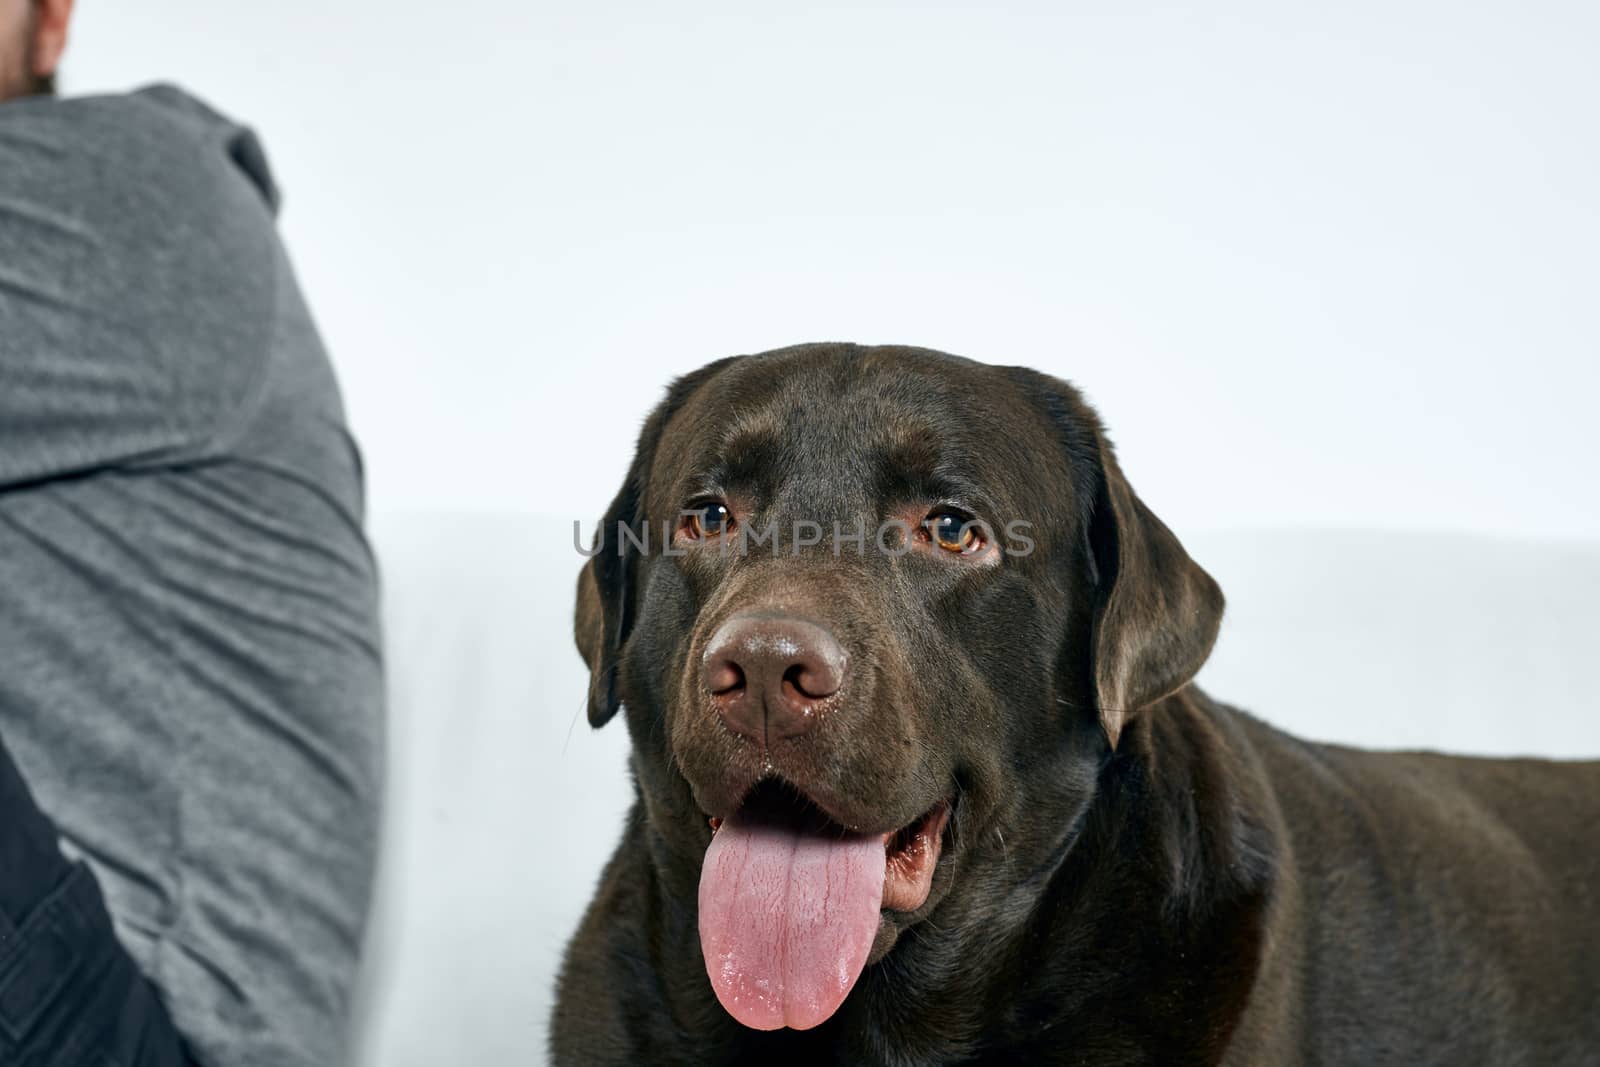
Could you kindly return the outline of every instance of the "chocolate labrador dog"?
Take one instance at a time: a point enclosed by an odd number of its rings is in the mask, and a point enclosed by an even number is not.
[[[678,380],[644,426],[631,470],[603,522],[578,584],[577,643],[591,670],[589,721],[598,728],[625,707],[637,801],[565,962],[551,1031],[558,1064],[1342,1064],[1600,1064],[1600,764],[1371,753],[1300,741],[1211,699],[1190,682],[1210,652],[1224,607],[1220,589],[1125,481],[1099,420],[1070,385],[1026,368],[989,366],[922,349],[815,345],[722,360]]]

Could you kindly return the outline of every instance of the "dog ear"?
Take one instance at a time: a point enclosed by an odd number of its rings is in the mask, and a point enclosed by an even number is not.
[[[1096,602],[1092,629],[1093,677],[1103,730],[1114,749],[1128,716],[1187,685],[1208,658],[1219,631],[1225,600],[1216,581],[1190,558],[1176,536],[1134,493],[1121,471],[1109,442],[1099,431],[1100,467],[1089,537],[1096,573]]]
[[[665,398],[644,422],[627,476],[596,531],[592,554],[578,578],[574,629],[577,648],[590,669],[587,716],[592,727],[601,727],[613,718],[621,704],[618,674],[622,651],[632,628],[641,543],[646,544],[644,501],[654,457],[666,424],[695,390],[736,357],[726,357],[671,382]],[[623,527],[633,531],[634,540],[621,533]]]
[[[577,646],[591,673],[588,691],[588,718],[592,727],[601,727],[614,716],[620,705],[616,676],[621,648],[631,625],[630,602],[638,548],[618,531],[619,524],[639,533],[638,487],[647,438],[653,454],[652,417],[640,441],[639,452],[622,487],[596,530],[592,555],[579,574],[574,627]]]
[[[578,580],[575,619],[575,638],[578,649],[585,663],[592,672],[597,668],[601,651],[604,647],[604,609],[595,576],[595,567],[592,560],[581,569]]]
[[[1182,688],[1195,676],[1209,655],[1219,632],[1225,601],[1217,582],[1191,559],[1175,535],[1137,496],[1124,476],[1100,420],[1073,386],[1030,371],[1035,389],[1044,384],[1045,406],[1062,437],[1080,494],[1088,498],[1087,537],[1095,594],[1089,640],[1093,690],[1103,731],[1114,750],[1124,726],[1133,714]]]

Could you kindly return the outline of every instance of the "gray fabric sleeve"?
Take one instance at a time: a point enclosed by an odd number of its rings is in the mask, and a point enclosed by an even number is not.
[[[276,239],[271,222],[277,196],[258,143],[251,132],[222,120],[176,90],[160,88],[125,97],[17,101],[0,106],[0,392],[0,487],[113,467],[177,463],[200,458],[254,389],[273,329]]]

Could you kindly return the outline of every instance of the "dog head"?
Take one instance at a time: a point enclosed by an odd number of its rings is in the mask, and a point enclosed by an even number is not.
[[[813,1027],[837,1010],[864,967],[889,953],[903,932],[965,897],[1013,893],[1018,870],[1043,870],[1063,852],[1094,791],[1098,767],[1142,709],[1185,686],[1209,654],[1223,610],[1221,591],[1127,485],[1098,419],[1070,385],[1026,369],[989,366],[927,350],[815,345],[722,360],[676,381],[643,428],[632,468],[601,525],[578,587],[577,642],[591,670],[589,718],[598,727],[624,706],[655,862],[698,881],[698,920],[709,977],[724,1007],[753,1028]]]

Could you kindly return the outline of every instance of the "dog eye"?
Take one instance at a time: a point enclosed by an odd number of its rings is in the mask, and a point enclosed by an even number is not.
[[[980,525],[970,516],[958,511],[946,509],[933,512],[924,523],[932,541],[944,550],[960,554],[971,553],[982,547],[984,543]]]
[[[682,530],[688,537],[696,539],[716,538],[728,532],[735,526],[731,512],[722,501],[707,501],[692,506],[683,518]]]

